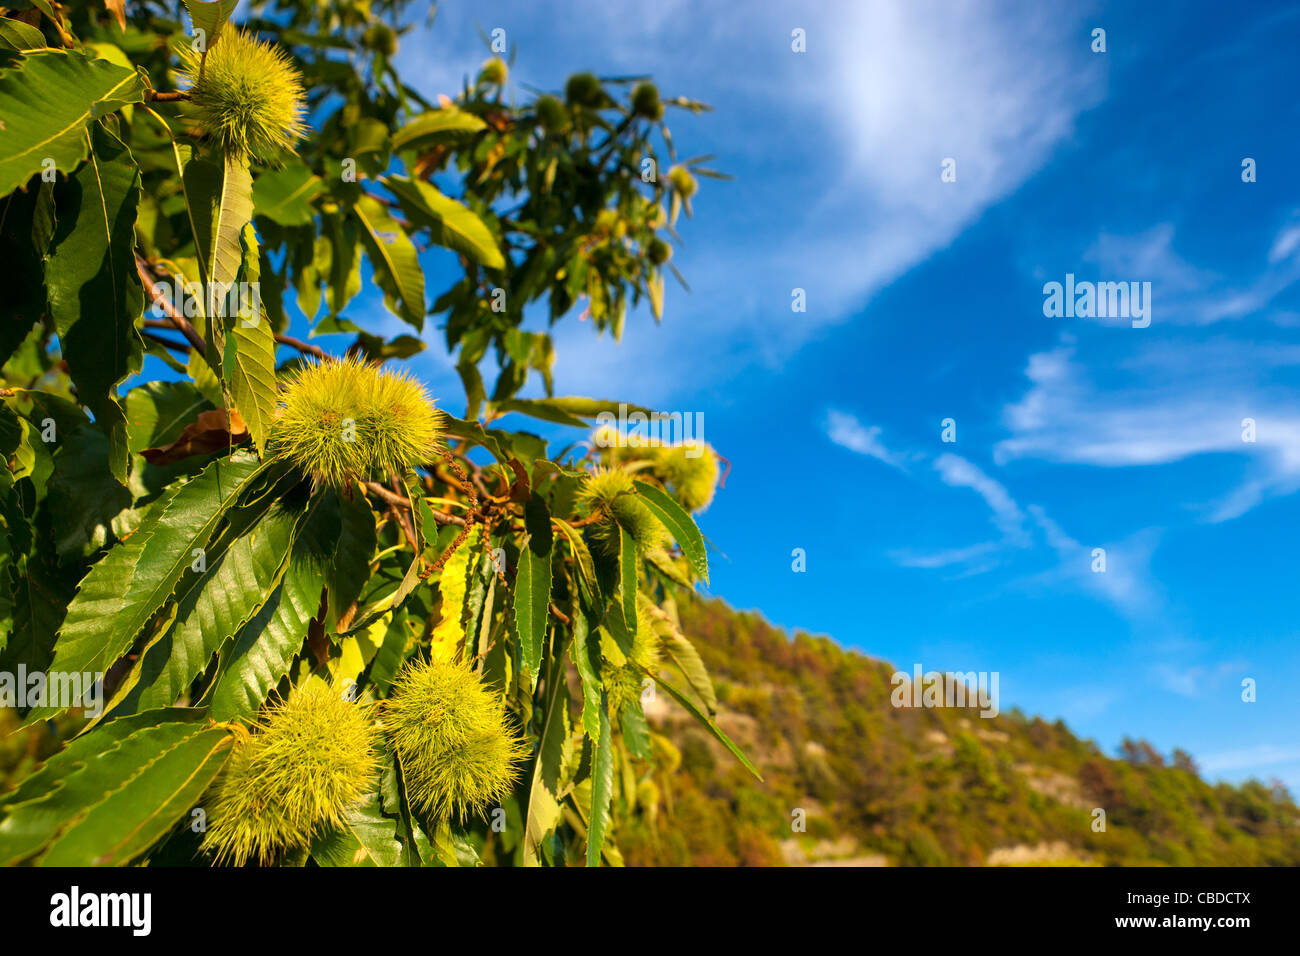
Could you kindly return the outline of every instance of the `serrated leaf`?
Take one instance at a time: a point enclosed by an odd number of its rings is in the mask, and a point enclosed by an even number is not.
[[[324,182],[301,161],[291,160],[280,168],[262,172],[253,184],[254,213],[286,227],[305,226],[312,222],[315,211],[311,204],[312,200],[326,189]]]
[[[45,38],[39,30],[21,21],[2,16],[0,20],[0,45],[7,49],[18,51],[37,49],[47,46]]]
[[[708,671],[693,644],[674,628],[669,628],[662,638],[660,646],[682,673],[689,685],[702,700],[710,716],[716,715],[717,706],[716,693]]]
[[[554,423],[573,427],[586,428],[587,423],[564,409],[552,400],[542,399],[536,400],[513,399],[492,402],[492,409],[503,414],[513,412]]]
[[[229,387],[234,406],[239,412],[260,454],[264,454],[274,420],[277,403],[275,364],[276,342],[271,324],[259,308],[256,314],[232,317],[225,338],[222,362],[222,374]],[[243,231],[243,247],[247,263],[256,264],[259,250],[252,224],[245,224]],[[256,265],[251,273],[246,270],[247,281],[257,281]]]
[[[549,515],[542,500],[534,494],[526,506],[526,524],[530,533],[527,545],[521,548],[514,586],[513,601],[515,632],[519,645],[523,668],[533,683],[537,680],[547,626],[552,582],[551,554],[553,541],[550,530]]]
[[[583,693],[582,725],[585,735],[593,741],[598,740],[600,728],[601,690],[602,686],[600,673],[601,661],[599,641],[590,641],[590,623],[585,612],[579,610],[574,617],[573,626],[574,638],[571,655],[579,675]]]
[[[311,847],[311,856],[320,866],[343,867],[349,866],[388,867],[400,865],[403,846],[397,835],[397,821],[383,814],[379,790],[375,788],[365,795],[359,804],[348,812],[341,827],[324,832],[314,838]]]
[[[251,513],[241,514],[239,522],[208,549],[205,571],[184,577],[176,591],[177,611],[173,624],[145,649],[132,673],[124,680],[108,709],[116,716],[167,706],[175,702],[230,636],[234,634],[263,607],[280,582],[288,560],[300,511],[279,505],[265,514],[269,501]]]
[[[385,304],[389,310],[416,328],[422,330],[426,307],[423,271],[415,247],[401,226],[382,203],[370,196],[364,194],[352,208],[363,227],[362,234],[371,264],[375,282],[385,292]]]
[[[682,692],[637,662],[631,661],[633,665],[649,676],[693,716],[743,764],[760,782],[764,779],[742,751],[734,744],[714,721],[707,716]]]
[[[134,262],[134,230],[140,184],[139,173],[129,151],[117,138],[96,124],[89,159],[56,194],[57,224],[46,266],[49,307],[79,400],[93,412],[98,426],[110,439],[110,468],[117,481],[126,482],[128,458],[125,414],[116,399],[116,387],[141,366],[144,347],[134,325],[144,309],[144,295]]]
[[[591,804],[589,816],[587,840],[587,865],[591,867],[598,866],[609,823],[609,814],[613,789],[613,755],[610,719],[606,705],[602,705],[599,714],[599,734],[593,741],[593,769],[591,789]]]
[[[449,106],[439,109],[427,111],[408,122],[392,136],[393,150],[410,149],[423,150],[440,143],[452,141],[465,134],[477,132],[486,128],[485,122],[474,114],[466,112],[454,106]]]
[[[126,542],[110,550],[87,574],[69,608],[58,638],[52,668],[59,671],[102,673],[125,652],[145,625],[170,596],[194,558],[192,550],[204,547],[228,509],[234,504],[246,482],[262,469],[256,462],[246,458],[215,461],[194,479],[170,486],[150,508],[142,524]],[[50,717],[64,708],[43,707],[28,713],[25,723]]]
[[[63,749],[52,755],[13,790],[0,795],[0,817],[7,811],[7,807],[29,802],[47,796],[63,778],[80,770],[89,759],[141,729],[169,723],[198,723],[207,720],[207,711],[202,708],[166,708],[112,721],[92,733],[79,736],[66,743]]]
[[[645,482],[637,481],[634,485],[641,500],[670,532],[698,576],[708,581],[707,553],[702,534],[692,518],[675,499],[658,488]]]
[[[429,228],[434,242],[456,251],[489,268],[502,269],[505,265],[504,258],[490,230],[476,214],[464,205],[444,195],[424,180],[412,180],[401,177],[386,177],[382,182],[397,198],[408,218],[416,226]]]
[[[557,797],[560,768],[563,757],[564,744],[568,737],[568,690],[563,680],[555,680],[549,691],[549,701],[532,776],[525,826],[523,856],[525,866],[539,865],[541,844],[555,828],[559,821],[561,812]]]
[[[618,528],[619,534],[619,551],[618,556],[619,578],[619,590],[623,620],[628,631],[634,636],[638,628],[636,609],[637,584],[638,578],[637,544],[625,527],[620,524]]]
[[[137,72],[79,52],[48,49],[25,54],[15,66],[0,72],[0,115],[5,118],[0,130],[0,195],[6,195],[23,184],[50,159],[59,171],[71,173],[88,154],[90,143],[88,131],[92,121],[124,105],[142,101],[145,83]]]
[[[287,673],[306,636],[311,622],[319,611],[331,554],[336,547],[347,548],[340,542],[338,509],[323,501],[312,505],[295,537],[287,568],[277,587],[262,607],[238,633],[233,642],[222,652],[222,666],[209,701],[214,719],[225,720],[255,714],[280,679]]]
[[[209,50],[218,40],[222,29],[233,14],[238,4],[238,0],[183,0],[190,15],[194,28],[205,30],[206,45]]]
[[[91,735],[70,766],[64,762],[67,772],[57,779],[57,784],[26,801],[6,803],[6,815],[0,825],[0,865],[11,865],[36,853],[65,827],[93,807],[158,758],[159,754],[196,732],[190,723],[168,723],[155,726],[145,726],[124,737],[111,734],[95,741],[95,746],[104,745],[104,750],[95,750],[90,744]]]
[[[630,754],[641,759],[649,759],[651,755],[651,745],[649,729],[640,700],[635,699],[625,704],[620,716],[620,725],[623,739]]]
[[[224,727],[196,731],[168,748],[59,836],[37,862],[41,866],[72,866],[76,867],[126,865],[141,855],[169,832],[196,803],[224,765],[235,739]]]

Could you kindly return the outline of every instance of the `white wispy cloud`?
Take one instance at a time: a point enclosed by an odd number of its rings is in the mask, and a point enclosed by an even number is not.
[[[1241,661],[1231,660],[1212,665],[1189,665],[1178,663],[1163,662],[1155,665],[1152,672],[1160,686],[1173,693],[1190,698],[1203,697],[1209,689],[1223,682],[1226,677],[1240,674],[1245,666]]]
[[[925,569],[941,569],[956,565],[968,565],[980,558],[988,556],[998,548],[998,542],[982,542],[971,546],[943,550],[927,553],[904,549],[889,552],[889,556],[902,567]]]
[[[1215,773],[1296,763],[1300,763],[1300,746],[1281,746],[1268,743],[1219,752],[1202,757],[1197,761],[1204,772]]]
[[[944,453],[935,459],[934,466],[942,481],[949,486],[969,488],[981,496],[992,512],[994,522],[1007,541],[1014,544],[1023,544],[1027,541],[1024,527],[1025,515],[1005,487],[968,460],[951,453]]]
[[[1038,505],[1030,505],[1027,509],[1048,545],[1056,552],[1058,562],[1055,568],[1032,578],[1040,584],[1069,583],[1079,589],[1096,595],[1130,617],[1149,618],[1161,608],[1161,599],[1151,582],[1149,564],[1160,535],[1153,529],[1143,529],[1126,541],[1115,543],[1081,543],[1066,532]],[[1094,552],[1099,546],[1104,553],[1104,571]]]
[[[1192,264],[1175,249],[1175,227],[1170,223],[1163,223],[1141,232],[1130,234],[1103,233],[1084,254],[1084,261],[1095,266],[1100,280],[1152,282],[1152,321],[1159,324],[1209,324],[1225,320],[1237,320],[1259,313],[1284,323],[1290,319],[1287,310],[1269,311],[1279,295],[1300,281],[1300,226],[1292,221],[1277,232],[1265,257],[1261,257],[1255,268],[1228,275]]]
[[[1266,385],[1269,370],[1300,362],[1300,350],[1291,345],[1223,340],[1213,342],[1165,341],[1134,345],[1134,355],[1116,368],[1104,387],[1097,383],[1077,354],[1077,343],[1067,336],[1057,348],[1031,355],[1025,371],[1031,387],[1002,413],[1011,435],[995,445],[995,460],[1001,463],[1022,457],[1106,467],[1166,464],[1211,452],[1246,456],[1252,465],[1247,479],[1205,507],[1209,521],[1223,521],[1239,515],[1271,495],[1289,494],[1300,489],[1300,405],[1292,394]],[[1244,441],[1244,420],[1255,421],[1255,441]]]
[[[826,435],[833,443],[849,450],[878,460],[895,468],[903,469],[903,457],[887,449],[880,437],[883,430],[880,426],[865,426],[854,415],[833,409],[827,413],[825,424]]]

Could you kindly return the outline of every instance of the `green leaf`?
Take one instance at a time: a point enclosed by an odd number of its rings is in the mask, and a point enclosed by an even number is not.
[[[547,399],[535,400],[511,399],[492,403],[492,408],[496,411],[503,413],[515,412],[553,423],[582,428],[588,427],[586,422],[555,405],[553,400]]]
[[[610,719],[606,705],[602,706],[599,713],[599,735],[593,742],[593,776],[591,790],[591,802],[587,839],[587,865],[591,867],[598,866],[609,823],[609,813],[613,788],[613,754]]]
[[[128,104],[142,101],[145,85],[139,73],[78,52],[48,49],[24,55],[16,66],[0,72],[0,115],[5,119],[0,129],[0,195],[7,195],[43,169],[47,160],[53,161],[53,168],[70,173],[89,154],[88,130],[93,120]]]
[[[625,705],[620,716],[622,735],[628,750],[632,755],[642,759],[649,759],[651,755],[650,733],[640,700],[636,698]]]
[[[660,677],[634,661],[629,662],[654,679],[659,686],[663,688],[683,707],[712,733],[715,738],[721,742],[760,782],[764,779],[745,755],[710,718],[703,713],[686,695]]]
[[[21,21],[5,17],[0,19],[0,45],[7,49],[18,51],[37,49],[46,47],[47,43],[42,33],[37,29]]]
[[[678,632],[675,628],[671,628],[662,637],[660,646],[682,673],[690,686],[702,700],[710,716],[716,715],[717,707],[716,693],[710,677],[698,652],[688,639]]]
[[[398,838],[403,844],[400,865],[408,867],[420,867],[433,859],[434,850],[427,836],[415,820],[406,797],[405,784],[399,762],[394,755],[384,750],[381,745],[382,767],[380,791],[382,813],[396,820],[398,828]]]
[[[126,865],[167,834],[196,803],[224,765],[235,739],[224,727],[193,731],[191,725],[180,725],[190,727],[192,733],[165,750],[63,833],[36,862],[41,866],[67,866],[76,867]]]
[[[41,547],[23,560],[13,583],[13,613],[12,628],[0,654],[0,672],[15,673],[20,664],[26,666],[28,673],[46,670],[53,654],[54,636],[75,591],[75,580],[70,580],[69,569],[75,574],[76,564],[63,569],[54,556]]]
[[[433,242],[456,251],[489,268],[504,269],[505,261],[492,233],[479,217],[467,207],[444,195],[426,181],[387,176],[382,182],[397,198],[413,225],[430,228]]]
[[[248,161],[226,153],[224,160],[221,190],[215,202],[209,259],[209,272],[212,282],[218,289],[237,280],[244,262],[243,231],[253,217],[252,184]]]
[[[202,301],[203,314],[210,319],[215,306],[222,306],[222,301],[212,302],[237,280],[244,262],[243,230],[253,217],[252,180],[247,160],[227,154],[218,162],[196,154],[185,164],[184,181],[195,231],[196,253],[208,287]],[[222,323],[207,321],[209,354],[222,355]]]
[[[128,460],[125,414],[116,399],[116,386],[141,367],[144,348],[134,325],[144,309],[144,298],[134,259],[134,231],[140,183],[139,173],[131,154],[117,138],[96,124],[93,134],[94,151],[69,182],[56,191],[57,224],[46,266],[50,312],[80,401],[90,409],[111,443],[110,469],[117,480],[126,483]]]
[[[246,482],[261,470],[256,461],[243,457],[212,462],[198,477],[170,486],[151,506],[140,528],[124,543],[110,550],[87,574],[69,608],[59,635],[52,670],[102,673],[130,647],[135,638],[172,593],[184,572],[195,558],[192,552],[205,546],[228,509],[233,506]],[[36,708],[25,718],[27,723],[53,716],[63,708]]]
[[[55,207],[53,197],[53,184],[33,181],[26,191],[17,191],[0,200],[0,259],[8,268],[8,286],[0,304],[0,365],[5,364],[23,344],[35,324],[46,312],[47,302],[45,258],[55,225]]]
[[[183,0],[195,28],[204,30],[206,47],[210,49],[218,40],[222,29],[234,12],[238,4],[238,0]]]
[[[513,602],[515,631],[522,659],[522,667],[533,685],[537,680],[547,626],[552,583],[551,551],[553,542],[547,509],[542,499],[534,495],[526,506],[525,524],[529,531],[527,546],[521,548],[514,586]]]
[[[590,623],[584,610],[577,610],[573,622],[574,640],[571,655],[579,675],[583,693],[583,706],[581,718],[584,732],[593,742],[599,738],[601,701],[600,654],[599,641],[590,641]]]
[[[635,487],[641,500],[670,532],[697,574],[707,582],[708,576],[707,554],[703,537],[693,519],[675,499],[661,490],[645,482],[637,481]]]
[[[638,571],[636,542],[626,528],[619,524],[619,587],[623,620],[628,631],[634,636],[637,631],[636,603]]]
[[[364,194],[353,208],[363,227],[362,235],[372,267],[374,280],[385,293],[385,304],[389,310],[416,328],[422,330],[426,308],[423,270],[420,265],[417,251],[404,230],[382,203],[370,196]]]
[[[264,517],[260,517],[271,506],[270,495],[255,509],[245,509],[233,526],[206,550],[206,570],[184,576],[176,593],[177,609],[174,623],[146,648],[133,672],[123,681],[108,708],[116,716],[167,706],[175,702],[223,644],[262,608],[279,585],[288,560],[300,511],[279,503]]]
[[[86,425],[60,436],[53,459],[54,467],[47,485],[47,498],[54,549],[61,559],[80,558],[105,546],[115,517],[132,503],[132,494],[116,481],[110,470],[112,452],[109,440],[94,426]]]
[[[315,211],[311,203],[314,198],[326,190],[325,183],[300,160],[292,160],[281,168],[262,172],[254,182],[252,191],[255,214],[287,227],[305,226],[312,223]]]
[[[338,618],[357,600],[370,576],[370,563],[376,547],[376,520],[363,495],[355,494],[350,498],[338,495],[334,498],[338,514],[337,531],[327,538],[319,539],[314,546],[318,553],[329,557],[325,572],[325,582],[329,592],[329,606],[326,624],[328,631],[336,631]],[[322,522],[314,527],[323,530],[326,525]],[[417,497],[423,502],[422,492],[417,492]]]
[[[651,409],[634,404],[577,396],[556,396],[542,400],[545,405],[582,418],[596,418],[603,415],[624,416],[635,413],[647,415],[653,414]]]
[[[534,766],[526,817],[523,852],[524,866],[539,866],[539,852],[542,843],[558,824],[561,816],[561,810],[557,797],[560,769],[564,752],[564,745],[569,736],[568,721],[568,689],[562,679],[548,681],[555,686],[549,688],[550,699]],[[557,666],[554,672],[561,672],[561,668]]]
[[[174,441],[186,425],[194,421],[200,412],[212,409],[212,404],[188,381],[153,381],[133,389],[127,394],[125,403],[129,451],[137,453],[146,448],[157,447]]]
[[[450,435],[468,440],[485,448],[503,464],[508,463],[511,456],[503,449],[496,437],[496,433],[485,430],[479,422],[460,419],[450,415],[443,415],[443,429]]]
[[[78,750],[75,759],[63,761],[58,769],[65,771],[52,786],[29,799],[9,801],[5,806],[6,816],[0,823],[0,865],[12,865],[36,853],[67,826],[120,788],[172,747],[195,734],[195,725],[185,722],[145,726],[125,736],[92,734],[86,737],[87,744]]]
[[[352,546],[340,537],[339,511],[327,500],[313,503],[295,536],[286,571],[269,599],[238,633],[232,643],[223,649],[220,673],[210,697],[211,711],[218,721],[255,714],[277,683],[288,671],[320,609],[322,592],[333,554],[350,550]],[[371,545],[373,551],[373,519]]]
[[[483,865],[477,853],[461,828],[452,824],[450,820],[444,819],[437,824],[432,850],[434,864],[446,867],[475,867]]]
[[[391,867],[400,865],[404,846],[397,836],[397,821],[383,814],[379,790],[375,788],[365,795],[359,804],[346,814],[343,826],[322,833],[313,840],[311,847],[311,857],[321,866],[339,867],[344,866]]]
[[[275,362],[276,342],[271,324],[259,307],[254,315],[229,317],[222,362],[222,374],[229,387],[234,406],[239,412],[259,453],[264,454],[273,423],[278,401],[276,385]],[[246,258],[245,281],[258,282],[258,244],[252,224],[245,224],[243,231],[244,254]]]
[[[79,736],[66,743],[63,749],[52,755],[33,773],[21,781],[16,789],[0,795],[0,817],[5,813],[7,807],[45,798],[63,778],[79,770],[88,760],[141,729],[169,723],[199,723],[207,720],[207,711],[202,708],[167,708],[112,721],[92,733]]]
[[[466,134],[477,132],[486,128],[485,121],[452,105],[426,112],[414,118],[392,136],[393,150],[411,149],[425,150],[435,145],[456,140]]]

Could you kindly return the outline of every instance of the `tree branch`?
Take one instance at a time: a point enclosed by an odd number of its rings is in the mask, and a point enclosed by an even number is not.
[[[152,304],[157,305],[167,317],[173,327],[182,333],[191,347],[206,358],[206,343],[184,316],[177,312],[173,304],[162,291],[146,261],[136,252],[137,271]]]

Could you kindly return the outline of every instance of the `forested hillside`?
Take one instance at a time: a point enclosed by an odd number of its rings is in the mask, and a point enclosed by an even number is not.
[[[654,726],[681,755],[678,770],[658,774],[659,805],[641,812],[639,826],[620,841],[628,864],[773,865],[841,860],[890,865],[977,865],[993,863],[1136,865],[1300,865],[1300,810],[1281,786],[1210,784],[1200,778],[1187,755],[1177,752],[1168,762],[1143,742],[1125,741],[1122,760],[1110,757],[1063,725],[1011,711],[985,720],[973,709],[896,709],[890,703],[892,665],[846,650],[827,638],[785,634],[755,614],[735,612],[716,599],[681,606],[682,630],[693,640],[716,684],[720,725],[754,759],[766,781],[759,785],[722,748],[690,726],[685,714],[663,699],[646,708]],[[806,811],[806,833],[791,832],[796,807]],[[1106,832],[1092,830],[1094,807],[1106,810]]]

